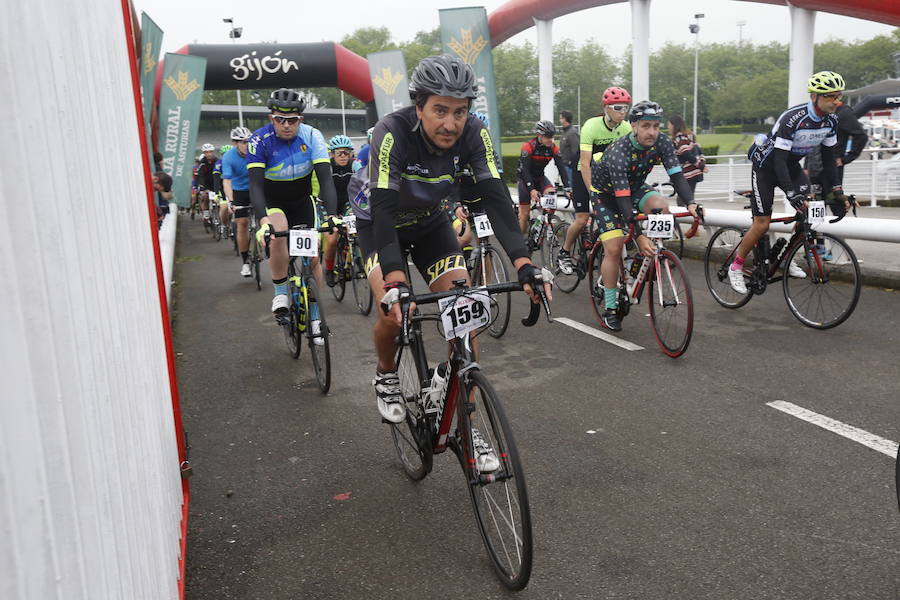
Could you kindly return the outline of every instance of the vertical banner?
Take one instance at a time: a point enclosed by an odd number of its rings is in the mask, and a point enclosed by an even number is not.
[[[447,9],[439,10],[443,51],[457,56],[472,66],[476,75],[478,87],[478,96],[473,103],[472,110],[482,112],[488,116],[490,124],[490,132],[495,148],[499,148],[500,133],[501,131],[490,39],[486,10],[482,7],[471,7],[467,8]]]
[[[390,113],[410,105],[411,101],[409,94],[405,60],[401,50],[390,50],[368,54],[367,57],[375,100],[378,120]]]
[[[196,139],[198,131],[205,77],[206,58],[187,55],[167,53],[165,57],[159,105],[159,150],[163,156],[163,170],[173,178],[173,192],[177,205],[187,208],[190,204],[190,191]]]
[[[143,107],[143,112],[151,171],[155,171],[153,160],[153,154],[151,130],[151,114],[158,61],[162,45],[163,32],[157,25],[146,13],[142,12],[141,17],[141,41],[139,73]]]

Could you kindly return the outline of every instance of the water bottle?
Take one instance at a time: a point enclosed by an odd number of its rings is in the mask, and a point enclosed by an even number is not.
[[[630,283],[632,279],[631,271],[634,261],[634,257],[630,256],[626,256],[624,263],[624,268],[623,275],[626,283]]]
[[[632,262],[630,268],[632,278],[637,278],[638,274],[643,263],[643,259],[639,254],[632,258]]]
[[[426,413],[431,413],[438,414],[443,408],[443,400],[448,382],[449,363],[445,361],[439,364],[433,373],[431,383],[427,392],[426,409]]]

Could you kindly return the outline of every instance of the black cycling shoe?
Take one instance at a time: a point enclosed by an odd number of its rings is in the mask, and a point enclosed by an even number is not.
[[[335,274],[333,270],[325,269],[325,275],[326,283],[328,287],[333,287],[337,284]]]
[[[606,309],[601,318],[601,322],[603,326],[615,332],[618,332],[622,330],[621,320],[616,309]]]

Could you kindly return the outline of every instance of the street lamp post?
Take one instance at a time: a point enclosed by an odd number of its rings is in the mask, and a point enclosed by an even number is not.
[[[747,22],[743,20],[739,21],[737,21],[736,24],[739,30],[739,41],[738,46],[740,47],[742,43],[742,31],[744,26],[746,26]]]
[[[686,104],[687,98],[685,97],[683,97],[683,108],[682,115],[683,117],[686,116]]]
[[[242,27],[234,27],[233,20],[232,18],[223,18],[223,22],[230,25],[229,37],[232,39],[232,44],[236,43],[236,39],[242,36]],[[241,94],[240,89],[236,89],[237,97],[237,102],[239,118],[239,124],[242,128],[244,125],[242,114]]]
[[[694,54],[694,78],[693,101],[693,131],[697,133],[698,89],[698,68],[699,46],[699,19],[706,17],[703,13],[698,13],[694,15],[695,23],[689,25],[690,32],[695,35]]]

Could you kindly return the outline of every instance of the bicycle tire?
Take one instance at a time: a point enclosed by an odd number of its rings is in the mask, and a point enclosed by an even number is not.
[[[898,448],[898,452],[897,456],[895,460],[895,492],[897,496],[898,510],[900,510],[900,448]]]
[[[602,316],[605,311],[605,300],[602,289],[600,286],[601,280],[600,268],[604,254],[602,242],[598,240],[594,245],[588,257],[587,266],[588,294],[592,309],[598,322],[602,322]]]
[[[675,221],[674,226],[674,236],[666,242],[666,248],[673,250],[673,252],[679,259],[683,259],[684,255],[684,234],[682,230],[680,222]]]
[[[691,339],[693,324],[693,304],[691,287],[682,263],[672,251],[663,248],[654,261],[648,275],[648,299],[651,321],[658,344],[666,355],[675,358],[681,356],[687,349]]]
[[[340,272],[339,276],[334,273],[331,275],[335,278],[334,285],[330,288],[335,299],[339,302],[343,300],[346,291],[345,268],[347,264],[347,244],[343,232],[338,239],[337,246],[334,259],[334,263]]]
[[[474,459],[463,461],[470,498],[481,537],[498,577],[504,586],[512,590],[521,590],[528,584],[532,570],[533,544],[530,509],[524,472],[509,421],[494,389],[479,370],[473,369],[466,374],[466,398],[475,395],[476,412],[468,415],[462,407],[457,421],[460,427],[477,427],[482,437],[493,449],[500,461],[500,470],[490,474],[478,474]],[[470,435],[466,435],[464,456],[474,457]]]
[[[330,388],[331,380],[331,372],[329,330],[324,309],[321,301],[321,297],[315,279],[311,277],[306,281],[308,305],[306,313],[307,324],[305,331],[317,382],[323,394],[327,394]],[[311,323],[312,310],[315,303],[319,312],[320,330],[318,335],[313,334]],[[321,345],[314,343],[317,338],[323,340]]]
[[[741,229],[733,226],[727,226],[719,229],[711,236],[704,255],[705,275],[707,286],[712,296],[721,306],[731,309],[737,309],[747,304],[754,294],[750,289],[750,280],[746,281],[748,288],[748,294],[742,295],[732,289],[728,279],[727,269],[729,269],[743,233]],[[754,261],[752,253],[747,256],[744,268],[745,280],[753,271]]]
[[[785,299],[791,312],[802,324],[815,329],[829,329],[841,324],[853,313],[861,294],[861,276],[858,261],[852,249],[840,238],[827,233],[817,233],[816,236],[825,242],[825,248],[832,257],[832,261],[825,261],[815,250],[815,246],[807,240],[797,245],[785,255],[783,265],[788,267],[800,252],[803,257],[796,262],[806,274],[805,278],[784,277],[782,281]],[[846,284],[834,281],[834,275],[850,279]]]
[[[299,289],[294,282],[294,273],[289,269],[288,280],[288,297],[291,301],[288,309],[288,313],[282,321],[282,327],[284,331],[285,341],[290,354],[295,360],[299,357],[302,347],[300,340],[301,334],[300,328],[302,324],[303,317],[300,305],[303,302],[302,297],[302,290]],[[300,299],[295,302],[295,298]]]
[[[397,371],[401,390],[406,406],[406,420],[402,423],[390,425],[392,440],[403,470],[412,481],[422,480],[431,470],[433,465],[432,438],[428,423],[425,418],[421,400],[423,378],[416,367],[413,349],[418,342],[411,335],[410,346],[400,348],[397,361]]]
[[[584,275],[581,269],[583,248],[580,234],[576,239],[571,252],[572,263],[575,267],[572,274],[567,275],[558,269],[558,250],[562,250],[570,225],[567,223],[561,222],[554,227],[554,235],[558,242],[557,252],[551,256],[551,263],[554,267],[550,269],[554,274],[554,283],[557,288],[566,293],[571,293],[577,288]]]
[[[547,269],[553,271],[555,266],[553,262],[555,256],[557,256],[561,245],[557,238],[553,235],[553,229],[556,224],[551,216],[547,223],[543,227],[541,233],[541,238],[539,244],[542,266]]]
[[[472,287],[477,287],[491,283],[505,282],[509,280],[508,271],[501,255],[492,248],[486,248],[483,253],[477,255],[472,273]],[[508,327],[511,311],[511,296],[509,292],[491,295],[491,318],[487,330],[490,336],[498,339],[503,336]],[[482,262],[490,255],[490,282],[482,281]]]
[[[358,310],[363,316],[367,316],[371,311],[373,303],[373,293],[365,272],[360,247],[354,244],[353,247],[351,266],[351,281],[356,305]]]

